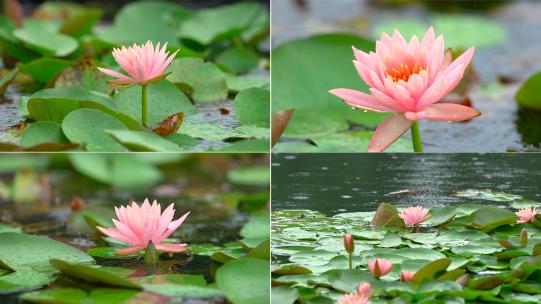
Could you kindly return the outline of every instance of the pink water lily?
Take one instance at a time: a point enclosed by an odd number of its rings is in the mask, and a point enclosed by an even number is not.
[[[383,258],[375,258],[373,259],[369,259],[368,262],[368,266],[369,270],[372,274],[374,277],[378,278],[387,274],[391,271],[393,267],[393,263]]]
[[[417,226],[427,220],[431,217],[431,214],[429,213],[429,209],[424,208],[420,206],[415,206],[417,207],[409,207],[403,210],[399,215],[400,218],[404,220],[406,226],[410,227],[415,226]]]
[[[164,72],[168,68],[178,51],[169,56],[169,52],[166,52],[167,42],[160,48],[160,42],[154,47],[152,41],[148,41],[143,45],[134,44],[130,47],[114,48],[112,54],[115,60],[128,75],[109,69],[98,67],[100,71],[108,75],[116,78],[116,79],[108,81],[114,88],[118,88],[134,84],[146,84],[155,82],[160,80],[167,76]]]
[[[414,272],[406,270],[402,270],[400,274],[400,280],[403,282],[410,282],[412,281],[414,276]]]
[[[396,29],[392,37],[383,32],[376,44],[376,51],[368,53],[353,48],[355,59],[353,63],[363,81],[370,87],[370,94],[351,89],[341,88],[334,89],[329,92],[342,99],[349,105],[356,109],[379,112],[388,112],[393,113],[375,131],[368,147],[368,152],[382,152],[402,135],[419,120],[452,121],[465,121],[480,115],[478,111],[470,107],[452,103],[438,103],[441,99],[452,91],[459,83],[474,53],[474,47],[469,48],[453,62],[450,52],[446,52],[444,48],[444,40],[442,36],[436,38],[433,28],[429,27],[421,41],[414,35],[408,43]]]
[[[368,304],[372,303],[369,300],[372,294],[371,284],[364,282],[360,284],[359,285],[357,291],[355,292],[343,295],[338,301],[338,304]]]
[[[538,210],[534,207],[528,207],[521,209],[515,213],[519,218],[517,219],[517,223],[525,223],[529,222],[538,214],[539,214]]]
[[[122,242],[127,243],[130,247],[116,252],[117,255],[126,255],[146,249],[150,242],[155,246],[156,250],[164,252],[181,252],[187,250],[187,244],[180,244],[162,243],[163,240],[167,238],[176,230],[180,227],[190,212],[187,212],[178,219],[173,221],[174,212],[174,204],[171,204],[161,213],[161,205],[154,201],[151,205],[146,198],[144,202],[141,206],[134,202],[130,205],[122,206],[119,208],[115,207],[115,211],[118,218],[112,220],[115,227],[107,228],[96,226],[101,232],[110,237]]]

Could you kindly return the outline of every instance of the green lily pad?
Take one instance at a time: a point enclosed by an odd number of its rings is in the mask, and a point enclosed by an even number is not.
[[[520,88],[517,92],[515,96],[516,101],[521,105],[528,108],[536,110],[541,110],[541,71],[531,76],[522,84]]]
[[[33,20],[26,20],[23,28],[16,29],[13,33],[14,37],[15,37],[28,47],[46,56],[64,57],[70,54],[76,50],[78,46],[78,41],[70,36],[58,33],[58,26],[49,21],[45,21],[32,19]]]
[[[237,141],[224,147],[217,150],[221,152],[248,153],[268,153],[270,146],[268,140],[250,139],[246,139],[248,140],[243,140]]]
[[[181,58],[173,61],[170,68],[171,72],[167,79],[181,88],[196,102],[206,102],[221,101],[226,99],[228,92],[225,75],[214,63],[205,62],[200,58]]]
[[[328,34],[297,40],[290,41],[279,46],[273,50],[272,67],[272,112],[294,108],[295,112],[283,136],[300,136],[318,133],[324,135],[346,130],[348,127],[347,120],[369,126],[374,126],[380,123],[386,115],[353,110],[339,99],[327,91],[337,88],[348,88],[366,91],[367,87],[359,77],[352,63],[353,57],[351,45],[368,52],[374,49],[374,43],[355,35],[337,34]]]
[[[272,296],[271,299],[271,303],[274,304],[292,304],[297,300],[299,296],[299,292],[295,289],[287,286],[278,286],[276,287],[272,287],[271,292]]]
[[[149,126],[154,126],[168,117],[179,112],[183,112],[185,117],[196,113],[196,110],[187,97],[177,87],[167,80],[163,80],[155,84],[148,85],[147,99],[148,105],[148,122]],[[137,121],[141,121],[141,86],[133,86],[125,89],[118,90],[113,99],[118,109],[132,118]]]
[[[259,58],[257,54],[249,49],[236,47],[228,49],[221,53],[216,59],[216,63],[224,67],[227,71],[232,73],[237,74],[248,72],[256,67],[259,61]]]
[[[492,208],[488,207],[479,209],[472,213],[471,216],[469,225],[473,227],[478,228],[485,232],[489,232],[500,226],[515,223],[517,216],[512,212],[504,209],[496,208]]]
[[[450,207],[446,207],[434,208],[430,209],[431,218],[430,218],[424,223],[422,224],[429,226],[437,226],[442,225],[448,223],[453,220],[453,218],[457,215],[458,211],[454,207],[448,206]]]
[[[31,303],[49,303],[62,304],[85,303],[128,303],[133,300],[137,301],[138,294],[143,296],[139,297],[151,301],[157,301],[158,299],[150,294],[144,294],[135,290],[112,288],[99,288],[93,289],[88,295],[84,290],[73,288],[56,288],[50,289],[23,293],[20,298]]]
[[[41,144],[50,143],[67,143],[69,142],[65,135],[63,134],[62,129],[60,124],[56,122],[45,121],[41,121],[32,124],[27,127],[24,132],[21,138],[21,146],[28,148]]]
[[[162,152],[177,152],[182,150],[177,144],[162,137],[153,132],[145,131],[116,130],[115,130],[105,132],[109,134],[124,146],[128,148],[133,151]]]
[[[268,167],[258,166],[254,166],[250,167],[246,167],[234,169],[228,172],[228,180],[234,183],[242,185],[267,185],[270,180],[270,172]]]
[[[89,282],[102,284],[115,287],[135,289],[142,289],[140,285],[116,275],[116,274],[96,267],[92,267],[87,265],[70,263],[57,259],[51,259],[50,264],[52,265],[63,273],[74,278],[81,279]]]
[[[393,205],[385,203],[381,203],[378,208],[372,220],[372,225],[380,227],[404,227],[404,221],[397,215],[399,215],[398,211]]]
[[[194,138],[199,138],[208,140],[213,141],[220,141],[228,138],[232,138],[241,136],[241,134],[232,129],[227,129],[216,124],[210,123],[199,123],[189,121],[185,121],[180,127],[177,132],[181,134],[185,134]],[[242,135],[243,138],[247,135]]]
[[[0,233],[0,242],[2,245],[0,248],[0,261],[12,269],[16,270],[29,268],[38,269],[50,269],[49,259],[61,259],[75,263],[93,263],[94,261],[89,255],[70,246],[63,243],[42,237],[19,233],[13,233]],[[42,249],[47,248],[47,250]]]
[[[100,182],[113,185],[119,188],[134,188],[151,185],[159,181],[163,178],[163,173],[152,164],[143,161],[134,154],[125,155],[109,154],[81,153],[75,153],[69,155],[70,162],[77,171],[87,176]]]
[[[43,83],[47,83],[56,75],[61,71],[68,67],[72,65],[71,61],[55,58],[45,58],[47,57],[37,59],[19,66],[21,72],[27,73],[31,76],[37,81]]]
[[[269,262],[264,260],[248,258],[242,258],[240,259],[231,261],[220,267],[216,274],[216,282],[219,288],[224,294],[227,299],[236,304],[266,303],[270,303],[270,269]]]
[[[119,45],[126,45],[134,43],[145,43],[149,40],[156,42],[167,42],[171,45],[178,45],[178,41],[175,27],[168,21],[168,16],[174,15],[176,20],[180,22],[190,16],[189,12],[178,5],[174,3],[163,1],[145,1],[141,2],[131,2],[124,6],[116,15],[111,27],[102,29],[97,31],[98,37],[106,41]]]
[[[179,35],[183,38],[193,39],[201,44],[206,45],[217,40],[229,39],[239,35],[246,30],[263,15],[267,15],[266,9],[261,5],[255,2],[243,2],[229,5],[224,5],[213,8],[199,10],[181,24]],[[206,26],[201,26],[203,24]]]
[[[128,130],[125,125],[113,117],[101,111],[93,109],[78,109],[66,115],[62,124],[62,129],[65,135],[71,142],[79,144],[83,146],[89,151],[126,151],[127,149],[107,134],[105,130]]]
[[[270,234],[270,229],[268,224],[270,220],[269,214],[263,214],[261,215],[254,215],[246,225],[241,229],[240,234],[242,236],[245,238],[269,238]]]
[[[450,258],[444,258],[442,259],[436,260],[426,265],[422,268],[417,271],[414,276],[413,279],[414,282],[420,282],[424,279],[433,279],[439,276],[444,273],[447,268],[448,268],[452,261]]]
[[[19,293],[25,291],[42,288],[44,286],[55,280],[56,276],[52,274],[48,273],[43,273],[31,270],[32,269],[20,269],[15,272],[0,276],[0,295],[7,294]]]
[[[29,118],[38,121],[47,121],[62,122],[66,115],[73,111],[82,108],[98,109],[114,117],[120,121],[131,130],[140,130],[144,128],[138,122],[127,115],[118,111],[114,103],[108,96],[94,92],[89,91],[78,88],[55,88],[42,90],[35,93],[28,98],[27,107]]]
[[[247,75],[242,75],[238,76],[230,74],[226,74],[226,80],[228,89],[232,93],[236,93],[246,89],[255,87],[260,88],[269,88],[269,81],[268,77],[257,76]]]
[[[121,249],[117,247],[95,247],[87,250],[87,253],[92,256],[95,257],[109,259],[132,259],[138,256],[134,255],[124,255],[120,256],[115,254],[117,252]]]
[[[239,92],[235,98],[234,104],[235,114],[240,123],[250,125],[254,125],[262,127],[270,127],[270,93],[267,89],[251,88]]]

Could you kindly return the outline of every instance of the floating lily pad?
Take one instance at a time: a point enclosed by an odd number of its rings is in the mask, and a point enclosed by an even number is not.
[[[0,242],[2,245],[0,248],[0,261],[12,269],[16,270],[21,269],[32,268],[41,270],[50,268],[49,259],[61,259],[75,263],[93,263],[94,261],[89,255],[63,243],[42,237],[19,233],[9,233],[0,233]],[[47,247],[47,251],[42,249]]]
[[[169,152],[182,151],[181,147],[173,142],[166,139],[152,132],[146,131],[115,130],[105,132],[109,134],[124,146],[128,148],[133,151],[163,152]]]
[[[227,299],[234,303],[240,304],[263,303],[270,303],[270,269],[269,262],[264,260],[248,258],[242,258],[227,263],[219,268],[216,275],[216,282],[219,288],[224,294]]]
[[[237,74],[248,72],[256,67],[259,61],[258,55],[254,52],[248,49],[244,48],[232,48],[228,49],[219,55],[216,59],[216,63],[220,65],[225,67],[227,71],[232,73]]]
[[[73,37],[58,33],[58,25],[48,21],[39,21],[34,19],[25,21],[24,27],[16,30],[13,32],[14,36],[30,48],[40,53],[45,56],[50,56],[63,57],[69,55],[77,49],[79,43]]]
[[[43,273],[31,270],[32,269],[19,269],[18,271],[4,275],[0,276],[0,295],[6,294],[19,293],[25,291],[41,288],[54,280],[56,276],[50,273]]]
[[[187,92],[195,102],[204,102],[221,101],[226,99],[228,92],[225,75],[214,63],[205,62],[200,58],[181,58],[173,61],[170,68],[172,73],[166,78]]]
[[[254,2],[244,2],[236,4],[224,5],[213,8],[203,9],[196,12],[189,18],[181,24],[180,31],[181,38],[188,38],[205,45],[217,40],[229,39],[239,35],[246,30],[263,15],[267,15],[267,12],[263,6]],[[206,26],[201,26],[202,23]]]
[[[531,76],[522,84],[520,88],[517,92],[515,96],[516,101],[523,106],[529,108],[536,110],[541,110],[541,71]]]
[[[155,84],[148,85],[148,122],[149,126],[154,126],[168,117],[179,112],[183,112],[186,117],[196,113],[195,109],[188,98],[173,84],[166,80],[163,80]],[[118,109],[122,112],[128,115],[137,121],[141,121],[141,92],[142,90],[140,86],[133,86],[129,88],[118,90],[113,98]]]
[[[404,222],[398,215],[398,211],[392,204],[383,203],[379,205],[377,210],[372,220],[372,225],[380,227],[404,227]]]
[[[71,142],[79,144],[83,146],[89,151],[126,151],[127,149],[116,141],[105,132],[107,130],[127,130],[126,126],[112,116],[98,110],[92,109],[79,109],[67,114],[62,123],[62,129],[65,135]]]
[[[228,173],[228,179],[232,182],[237,184],[246,185],[267,185],[270,180],[270,172],[268,167],[247,167],[230,170]]]
[[[21,146],[28,148],[41,144],[50,143],[68,143],[69,141],[65,136],[62,131],[61,125],[59,123],[46,121],[40,121],[42,122],[37,122],[30,125],[26,128],[21,138]]]
[[[47,83],[56,75],[61,71],[66,68],[72,65],[71,61],[55,58],[48,58],[40,58],[20,66],[20,71],[28,74],[33,77],[37,81],[43,83]]]
[[[138,289],[142,288],[140,285],[116,275],[114,273],[95,267],[97,266],[92,267],[87,265],[70,263],[57,259],[51,259],[50,264],[65,274],[72,277],[94,283],[104,284],[110,286],[123,288]]]
[[[239,92],[235,98],[234,105],[235,113],[238,120],[243,124],[260,126],[261,127],[270,127],[270,93],[267,89],[251,88]]]
[[[500,226],[515,223],[517,216],[512,212],[504,209],[496,208],[482,208],[472,213],[470,222],[470,226],[478,228],[485,232],[489,232]]]

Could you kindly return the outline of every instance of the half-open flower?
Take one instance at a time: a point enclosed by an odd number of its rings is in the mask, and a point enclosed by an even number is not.
[[[404,220],[406,226],[410,227],[415,226],[417,226],[427,220],[431,217],[431,214],[429,213],[429,209],[424,208],[420,206],[415,206],[417,207],[409,207],[403,210],[399,215],[400,218]]]
[[[372,303],[369,300],[372,294],[371,284],[364,282],[360,284],[359,285],[357,291],[358,292],[355,292],[343,295],[338,301],[338,304],[368,304]]]
[[[478,111],[470,107],[452,103],[438,103],[441,99],[452,91],[459,83],[474,53],[474,48],[469,48],[453,62],[450,52],[445,52],[443,36],[435,37],[434,29],[430,26],[421,41],[414,35],[408,43],[396,29],[392,37],[384,33],[376,43],[376,51],[368,53],[353,48],[355,58],[353,62],[361,78],[370,88],[370,94],[351,89],[340,88],[329,91],[342,99],[349,105],[356,109],[379,112],[388,112],[393,113],[375,131],[368,147],[369,152],[381,152],[394,142],[418,120],[453,121],[465,121],[480,115]]]
[[[539,213],[536,207],[527,207],[522,209],[514,213],[520,218],[517,219],[517,223],[525,223],[529,222]]]
[[[117,79],[107,81],[114,88],[120,88],[135,84],[143,85],[159,81],[167,76],[166,70],[169,66],[179,50],[169,56],[169,52],[166,52],[167,42],[160,48],[160,42],[154,47],[152,41],[148,41],[143,45],[134,44],[130,47],[114,48],[112,54],[115,60],[128,75],[116,71],[104,68],[98,67],[100,71]]]
[[[406,270],[402,270],[400,274],[400,280],[403,282],[410,282],[412,281],[414,276],[414,272]]]
[[[372,274],[374,277],[378,278],[387,274],[392,270],[393,266],[392,262],[389,261],[383,258],[376,258],[372,259],[368,259],[368,266],[369,270]]]
[[[126,255],[146,249],[151,241],[158,251],[167,252],[181,252],[187,250],[187,244],[181,244],[161,243],[167,238],[176,230],[180,227],[190,212],[187,212],[178,219],[173,221],[174,211],[174,204],[170,204],[162,213],[160,204],[155,201],[151,205],[146,198],[144,202],[141,206],[134,202],[130,205],[120,207],[115,209],[118,220],[114,219],[112,220],[115,227],[107,228],[97,226],[96,228],[106,235],[117,240],[129,244],[128,248],[116,252],[117,255]]]

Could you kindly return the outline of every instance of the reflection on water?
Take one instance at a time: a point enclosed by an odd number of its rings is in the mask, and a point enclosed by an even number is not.
[[[541,200],[541,193],[538,182],[541,178],[541,155],[534,154],[376,154],[274,154],[272,160],[272,210],[291,209],[309,209],[331,214],[342,212],[373,211],[381,201],[391,203],[401,206],[420,205],[432,207],[462,203],[473,203],[486,204],[491,202],[456,197],[451,195],[454,191],[472,188],[477,189],[489,189],[517,194],[533,200]]]

